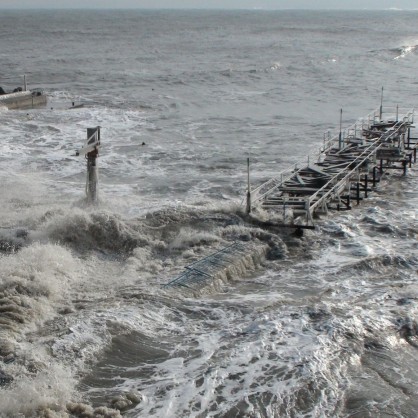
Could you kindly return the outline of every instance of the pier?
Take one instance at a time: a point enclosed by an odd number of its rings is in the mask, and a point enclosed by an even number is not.
[[[347,129],[342,130],[342,111],[340,119],[340,131],[332,137],[328,131],[324,136],[322,145],[316,154],[296,163],[291,167],[281,172],[275,177],[252,189],[250,182],[250,160],[247,159],[248,188],[243,204],[248,215],[259,210],[274,213],[282,222],[259,221],[265,227],[295,228],[297,236],[303,236],[303,229],[315,229],[315,217],[321,214],[327,214],[331,210],[339,211],[352,209],[353,205],[358,205],[378,184],[387,171],[399,170],[400,175],[406,175],[408,170],[417,159],[418,137],[411,136],[414,120],[414,109],[386,108],[381,107],[355,123]],[[191,291],[200,290],[225,274],[241,260],[257,252],[256,248],[246,244],[235,242],[185,267],[184,272],[174,279],[163,285],[163,288],[184,288]],[[253,222],[258,219],[249,215],[246,221]]]
[[[340,124],[340,132],[335,135],[325,134],[322,146],[316,155],[307,157],[304,161],[297,163],[290,168],[281,172],[275,177],[251,190],[248,159],[248,184],[246,200],[246,213],[260,210],[281,212],[284,227],[294,227],[299,230],[314,228],[315,215],[333,210],[350,210],[353,204],[359,204],[378,183],[387,170],[399,170],[403,175],[407,175],[407,170],[416,160],[418,138],[410,136],[414,121],[414,109],[386,108],[381,107],[343,131]]]

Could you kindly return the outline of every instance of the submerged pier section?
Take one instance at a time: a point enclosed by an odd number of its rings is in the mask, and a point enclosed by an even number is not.
[[[246,256],[247,256],[248,250],[242,243],[235,242],[185,267],[185,271],[181,275],[167,283],[162,287],[182,287],[194,290],[199,290],[216,279],[216,277],[223,273],[227,274],[232,266],[236,265],[239,260]]]
[[[313,227],[315,213],[327,213],[329,209],[342,210],[351,209],[353,201],[358,204],[376,185],[387,170],[400,170],[405,176],[408,168],[416,161],[418,139],[411,136],[414,119],[414,109],[402,110],[398,108],[381,108],[363,118],[345,130],[332,137],[327,133],[324,137],[323,145],[315,156],[297,164],[252,190],[248,184],[246,208],[248,213],[258,209],[282,213],[283,226],[293,226],[300,229]]]
[[[182,289],[188,292],[199,293],[209,286],[216,288],[222,283],[237,277],[241,277],[245,274],[255,269],[265,257],[269,247],[267,244],[255,245],[250,242],[235,241],[202,258],[197,260],[185,267],[183,273],[162,286],[167,289],[169,288]]]

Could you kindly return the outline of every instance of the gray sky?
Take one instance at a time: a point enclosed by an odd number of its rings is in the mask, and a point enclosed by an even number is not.
[[[156,8],[205,8],[228,9],[284,9],[288,8],[293,9],[386,9],[390,8],[407,9],[413,9],[418,10],[418,0],[0,0],[0,9],[43,8]]]

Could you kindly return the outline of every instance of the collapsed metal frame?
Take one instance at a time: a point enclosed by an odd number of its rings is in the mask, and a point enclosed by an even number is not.
[[[190,289],[195,290],[195,285],[204,286],[208,280],[212,280],[222,271],[232,266],[237,262],[237,258],[246,255],[247,251],[245,245],[239,242],[233,242],[233,243],[215,252],[184,267],[186,271],[182,274],[169,282],[163,285],[163,288],[176,287],[184,287]]]

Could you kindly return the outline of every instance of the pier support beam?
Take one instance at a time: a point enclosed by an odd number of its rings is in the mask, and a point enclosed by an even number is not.
[[[360,182],[357,182],[356,185],[356,200],[358,206],[360,203]]]
[[[382,119],[383,113],[383,100],[384,88],[382,85],[381,94],[381,100],[379,112],[379,121],[383,120]]]
[[[251,213],[251,193],[250,174],[250,158],[247,158],[247,193],[246,200],[247,198],[246,205],[246,213],[249,214]]]
[[[342,129],[342,118],[343,110],[341,107],[340,112],[340,122],[339,139],[339,149],[340,151],[343,147]]]
[[[377,168],[378,170],[377,166],[374,166],[373,169],[373,174],[372,185],[374,189],[376,187],[377,179]]]
[[[337,205],[337,211],[346,210],[351,210],[352,208],[350,204],[350,194],[345,195],[347,196],[340,196],[339,198],[339,202]],[[344,207],[341,206],[344,205]]]
[[[368,176],[366,173],[364,180],[365,194],[365,198],[369,197],[368,196]]]

